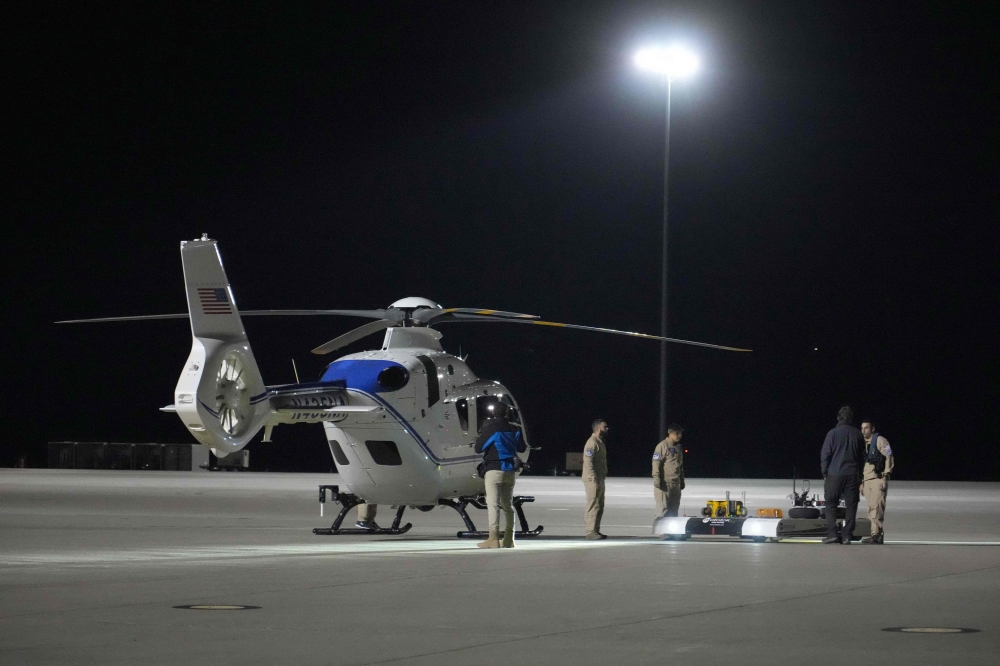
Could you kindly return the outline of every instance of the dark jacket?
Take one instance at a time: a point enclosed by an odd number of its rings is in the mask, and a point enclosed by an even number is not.
[[[864,461],[865,442],[860,430],[849,424],[841,423],[827,433],[821,452],[821,470],[824,477],[831,475],[860,475]]]
[[[509,423],[502,418],[492,418],[487,421],[477,439],[475,445],[475,452],[484,454],[484,462],[479,469],[483,477],[487,471],[497,470],[504,471],[515,471],[517,464],[516,453],[525,452],[526,446],[521,431],[517,426]]]

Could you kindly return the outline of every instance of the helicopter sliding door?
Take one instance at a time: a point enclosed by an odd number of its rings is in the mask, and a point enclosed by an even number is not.
[[[346,432],[332,423],[324,423],[324,428],[331,454],[336,465],[337,471],[349,486],[356,489],[363,486],[376,485],[369,471],[371,466],[370,457],[357,451],[357,442]]]

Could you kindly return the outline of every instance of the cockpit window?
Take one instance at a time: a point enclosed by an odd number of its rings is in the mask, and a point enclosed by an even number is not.
[[[481,396],[476,398],[477,412],[477,433],[481,431],[486,421],[493,416],[493,407],[498,400],[496,396]]]
[[[499,399],[509,406],[508,419],[512,424],[521,425],[519,412],[515,406],[512,398],[508,394],[503,394]]]
[[[459,420],[461,429],[467,432],[469,429],[469,407],[467,399],[462,399],[456,400],[455,405]]]
[[[493,411],[493,407],[498,401],[502,401],[509,406],[508,413],[508,420],[513,424],[520,426],[521,424],[519,411],[514,407],[513,399],[508,395],[504,394],[500,396],[481,396],[476,398],[477,408],[477,432],[481,432],[483,426],[487,419],[491,418]]]

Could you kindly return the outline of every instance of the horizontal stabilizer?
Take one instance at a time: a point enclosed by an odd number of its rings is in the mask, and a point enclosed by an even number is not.
[[[159,408],[159,411],[171,413],[176,413],[177,410],[175,405],[172,404],[170,405]]]

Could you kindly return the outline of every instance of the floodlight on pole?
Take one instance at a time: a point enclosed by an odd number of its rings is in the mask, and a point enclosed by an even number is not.
[[[666,86],[666,115],[664,169],[661,295],[661,318],[660,335],[667,338],[668,283],[667,279],[668,237],[668,211],[671,91],[673,80],[693,75],[699,68],[699,60],[696,55],[678,45],[664,48],[650,47],[638,51],[635,57],[635,63],[640,69],[660,75],[663,79]],[[660,382],[659,436],[662,440],[667,434],[667,343],[661,341]]]
[[[695,54],[679,46],[672,46],[667,48],[650,47],[639,50],[635,57],[635,63],[640,69],[662,75],[670,79],[675,79],[687,77],[696,73],[700,65],[699,60]]]

